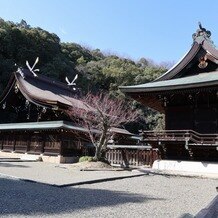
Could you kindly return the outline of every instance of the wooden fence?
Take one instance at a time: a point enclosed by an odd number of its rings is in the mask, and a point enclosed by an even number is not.
[[[108,161],[112,164],[124,166],[144,166],[142,165],[152,166],[153,162],[158,159],[160,158],[159,151],[156,149],[136,150],[138,149],[111,149],[106,152],[106,157]]]

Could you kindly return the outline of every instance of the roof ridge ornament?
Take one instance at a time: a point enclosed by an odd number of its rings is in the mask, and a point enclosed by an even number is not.
[[[205,39],[210,39],[211,33],[208,29],[207,31],[206,28],[203,28],[200,21],[199,23],[198,21],[199,29],[197,29],[196,33],[193,34],[192,37],[194,41],[199,37],[203,37]]]
[[[39,72],[39,69],[34,69],[34,68],[38,62],[39,61],[39,57],[37,57],[34,64],[33,64],[31,68],[29,64],[29,63],[26,59],[26,65],[31,73],[32,73],[34,77],[37,77],[37,74],[35,73],[36,71]]]
[[[68,86],[72,86],[76,86],[75,80],[76,81],[78,77],[78,74],[76,74],[76,75],[72,81],[71,83],[68,78],[69,77],[65,77],[65,79],[67,83]],[[77,90],[75,89],[77,88],[73,87],[73,90]]]
[[[23,73],[21,68],[18,67],[17,71],[16,72],[20,74],[23,79],[25,79],[25,77],[24,73]],[[16,66],[16,65],[15,64],[15,66]]]

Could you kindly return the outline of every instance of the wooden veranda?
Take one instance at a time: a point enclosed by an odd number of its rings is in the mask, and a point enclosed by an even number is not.
[[[218,134],[201,134],[195,131],[191,130],[164,130],[162,131],[143,131],[141,134],[143,138],[141,142],[150,144],[154,147],[159,148],[161,151],[162,157],[166,158],[166,160],[169,155],[171,158],[174,156],[178,158],[179,155],[181,159],[188,159],[197,160],[202,158],[205,160],[209,159],[217,160],[216,152],[218,149]],[[203,148],[205,152],[201,152]]]

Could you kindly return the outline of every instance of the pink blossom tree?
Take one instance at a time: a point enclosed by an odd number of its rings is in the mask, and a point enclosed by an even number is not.
[[[114,132],[112,131],[113,127],[119,127],[124,124],[135,121],[139,117],[139,113],[131,108],[125,101],[118,99],[111,98],[109,94],[102,94],[94,95],[89,92],[86,96],[80,99],[85,106],[82,108],[73,107],[69,112],[71,118],[77,122],[81,126],[85,127],[87,130],[87,134],[95,148],[95,154],[94,159],[97,160],[104,158],[104,154],[107,147],[108,142],[113,136]]]

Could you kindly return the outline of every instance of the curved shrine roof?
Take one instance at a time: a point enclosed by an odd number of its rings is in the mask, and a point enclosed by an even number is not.
[[[132,86],[121,86],[120,89],[125,92],[134,92],[147,92],[160,91],[165,90],[163,91],[174,90],[183,89],[194,88],[198,88],[207,86],[211,86],[218,85],[218,71],[213,71],[215,72],[206,73],[202,73],[197,75],[168,80],[152,82],[144,84]]]
[[[87,110],[90,107],[74,97],[76,97],[76,92],[66,85],[62,83],[54,81],[45,76],[39,75],[36,77],[28,70],[24,69],[13,73],[13,74],[9,82],[0,99],[0,104],[5,100],[12,89],[16,86],[27,100],[37,105],[44,107],[50,108],[56,110],[65,110],[71,107],[75,107]]]
[[[211,34],[210,31],[208,31],[199,24],[199,28],[195,34],[193,34],[193,43],[191,48],[180,61],[165,73],[161,76],[155,80],[149,83],[139,85],[127,86],[123,86],[119,87],[122,92],[129,93],[140,93],[161,91],[192,88],[199,87],[205,87],[213,85],[218,85],[218,51],[210,38]],[[206,67],[199,67],[200,61],[206,62]]]

